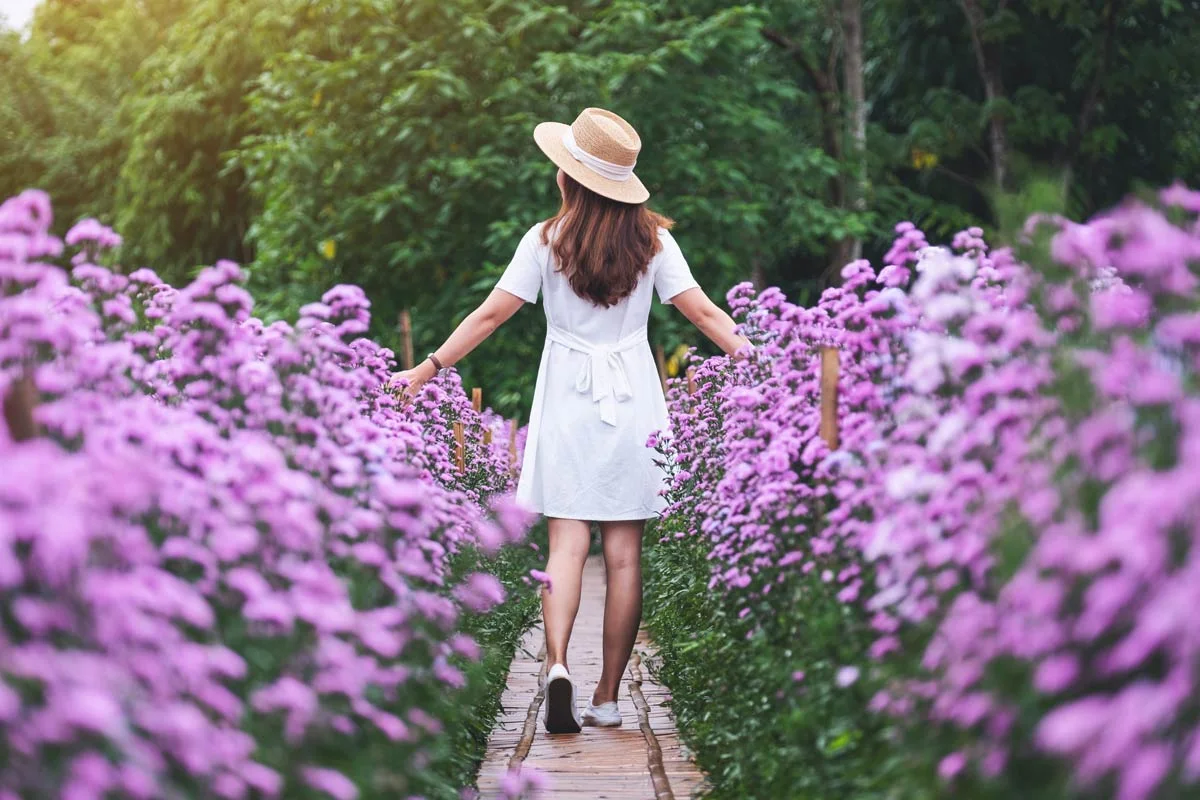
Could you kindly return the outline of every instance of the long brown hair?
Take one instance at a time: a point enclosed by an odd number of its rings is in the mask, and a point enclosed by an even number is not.
[[[577,295],[604,308],[616,305],[633,292],[652,259],[661,250],[658,228],[671,229],[673,221],[649,209],[643,204],[627,204],[602,197],[563,173],[563,203],[558,213],[542,227],[542,242],[551,246],[557,262],[557,268],[567,279]]]

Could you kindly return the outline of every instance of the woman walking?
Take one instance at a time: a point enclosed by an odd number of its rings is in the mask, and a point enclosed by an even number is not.
[[[699,287],[669,229],[673,223],[644,206],[649,193],[633,172],[642,142],[627,121],[606,110],[588,108],[570,125],[548,122],[535,128],[534,141],[559,169],[557,179],[563,200],[558,214],[528,230],[494,291],[425,362],[398,377],[414,388],[467,355],[523,305],[543,297],[548,330],[537,379],[517,500],[523,507],[548,517],[550,586],[542,595],[548,666],[544,723],[550,733],[579,732],[581,725],[618,726],[622,720],[615,700],[640,624],[642,597],[640,560],[645,521],[662,511],[663,475],[646,443],[650,433],[668,428],[667,408],[647,336],[647,323],[653,294],[677,308],[724,352],[732,354],[748,343],[735,332],[735,323]],[[592,521],[601,527],[606,577],[602,675],[580,717],[566,652],[578,607]]]

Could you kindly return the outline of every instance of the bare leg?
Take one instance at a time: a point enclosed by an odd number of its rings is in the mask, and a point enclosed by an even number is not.
[[[582,573],[590,542],[590,523],[577,520],[550,518],[548,522],[549,540],[549,556],[545,570],[550,578],[550,591],[542,590],[543,618],[546,636],[547,665],[562,664],[566,667],[566,655],[572,629],[580,603]]]
[[[603,637],[603,663],[602,674],[592,699],[593,704],[615,701],[630,657],[640,624],[642,604],[641,550],[645,521],[601,522],[606,573],[606,590]]]

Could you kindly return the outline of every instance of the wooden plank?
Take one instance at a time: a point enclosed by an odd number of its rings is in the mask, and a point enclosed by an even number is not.
[[[639,632],[635,653],[618,699],[624,725],[619,728],[586,728],[579,734],[550,735],[544,731],[542,717],[542,684],[544,680],[544,637],[540,624],[527,633],[511,664],[507,686],[501,701],[503,710],[492,733],[477,784],[482,797],[494,796],[506,770],[533,767],[545,773],[551,786],[545,796],[557,800],[646,800],[690,796],[704,785],[704,778],[679,743],[673,717],[666,705],[669,692],[650,677],[644,662],[655,657],[652,644],[643,630]],[[587,702],[602,668],[604,574],[601,556],[590,557],[584,571],[581,604],[568,654],[568,664],[577,688],[577,700],[581,707]]]

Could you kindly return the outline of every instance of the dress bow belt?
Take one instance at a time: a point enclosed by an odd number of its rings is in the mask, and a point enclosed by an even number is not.
[[[611,345],[597,345],[590,343],[563,329],[553,325],[547,325],[547,339],[577,352],[585,354],[586,358],[576,378],[575,387],[578,392],[586,394],[590,392],[594,403],[598,404],[602,422],[611,426],[617,425],[616,403],[627,401],[633,397],[632,387],[627,374],[622,354],[648,341],[645,327]]]

